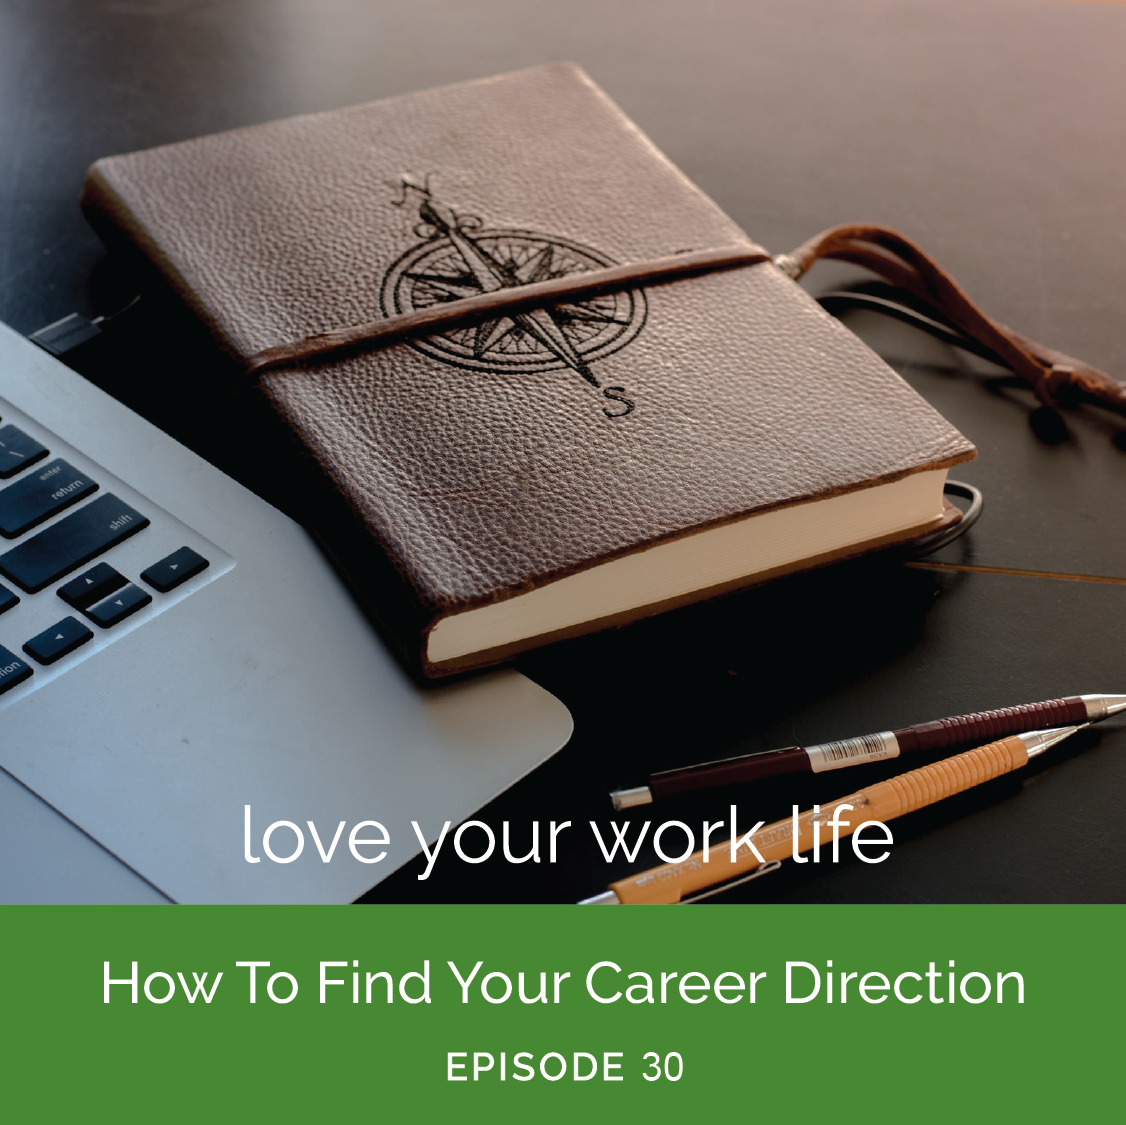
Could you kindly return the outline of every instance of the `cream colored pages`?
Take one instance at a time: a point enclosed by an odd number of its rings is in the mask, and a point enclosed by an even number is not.
[[[946,469],[913,474],[895,482],[767,512],[620,557],[507,600],[445,618],[429,634],[429,660],[437,663],[664,601],[759,574],[925,525],[941,517]]]

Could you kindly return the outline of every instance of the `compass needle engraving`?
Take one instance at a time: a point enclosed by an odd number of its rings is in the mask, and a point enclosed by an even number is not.
[[[512,320],[507,317],[484,322],[477,328],[474,343],[474,354],[477,358],[481,358],[505,336],[511,332],[514,326]]]
[[[461,213],[432,195],[428,175],[420,186],[404,176],[397,207],[417,198],[419,223],[414,230],[425,240],[402,255],[385,274],[380,295],[384,314],[390,316],[614,265],[613,261],[598,251],[563,238],[521,229],[484,229],[481,220]],[[563,370],[573,370],[595,389],[601,386],[590,364],[624,347],[637,336],[645,322],[646,304],[642,291],[633,289],[493,317],[409,343],[413,348],[449,364],[478,371],[517,375]]]

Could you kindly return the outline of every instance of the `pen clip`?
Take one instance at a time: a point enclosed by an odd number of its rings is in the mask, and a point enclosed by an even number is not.
[[[722,883],[692,897],[680,900],[680,904],[684,905],[698,902],[736,887],[776,870],[781,867],[781,861],[774,860],[763,864],[750,873],[739,878]]]

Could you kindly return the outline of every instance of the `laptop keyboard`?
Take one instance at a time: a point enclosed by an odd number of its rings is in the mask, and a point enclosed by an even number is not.
[[[125,483],[19,412],[0,400],[0,708],[58,677],[208,584],[235,565],[231,557]]]

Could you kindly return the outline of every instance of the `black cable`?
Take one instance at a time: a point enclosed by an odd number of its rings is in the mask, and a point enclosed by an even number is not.
[[[944,495],[954,495],[970,501],[969,505],[965,510],[960,521],[921,538],[908,545],[908,552],[911,558],[918,558],[932,553],[954,541],[970,529],[980,516],[983,509],[984,501],[983,493],[976,487],[963,482],[947,480],[944,486]]]
[[[133,308],[141,300],[139,295],[133,297],[128,303],[114,313],[90,319],[75,312],[41,328],[27,338],[56,357],[61,357],[100,336],[105,327]]]
[[[817,296],[818,303],[833,315],[850,308],[859,308],[881,313],[920,329],[942,341],[995,363],[1003,362],[990,349],[958,331],[955,327],[911,306],[893,289],[897,296],[893,299],[859,290],[832,290]]]

